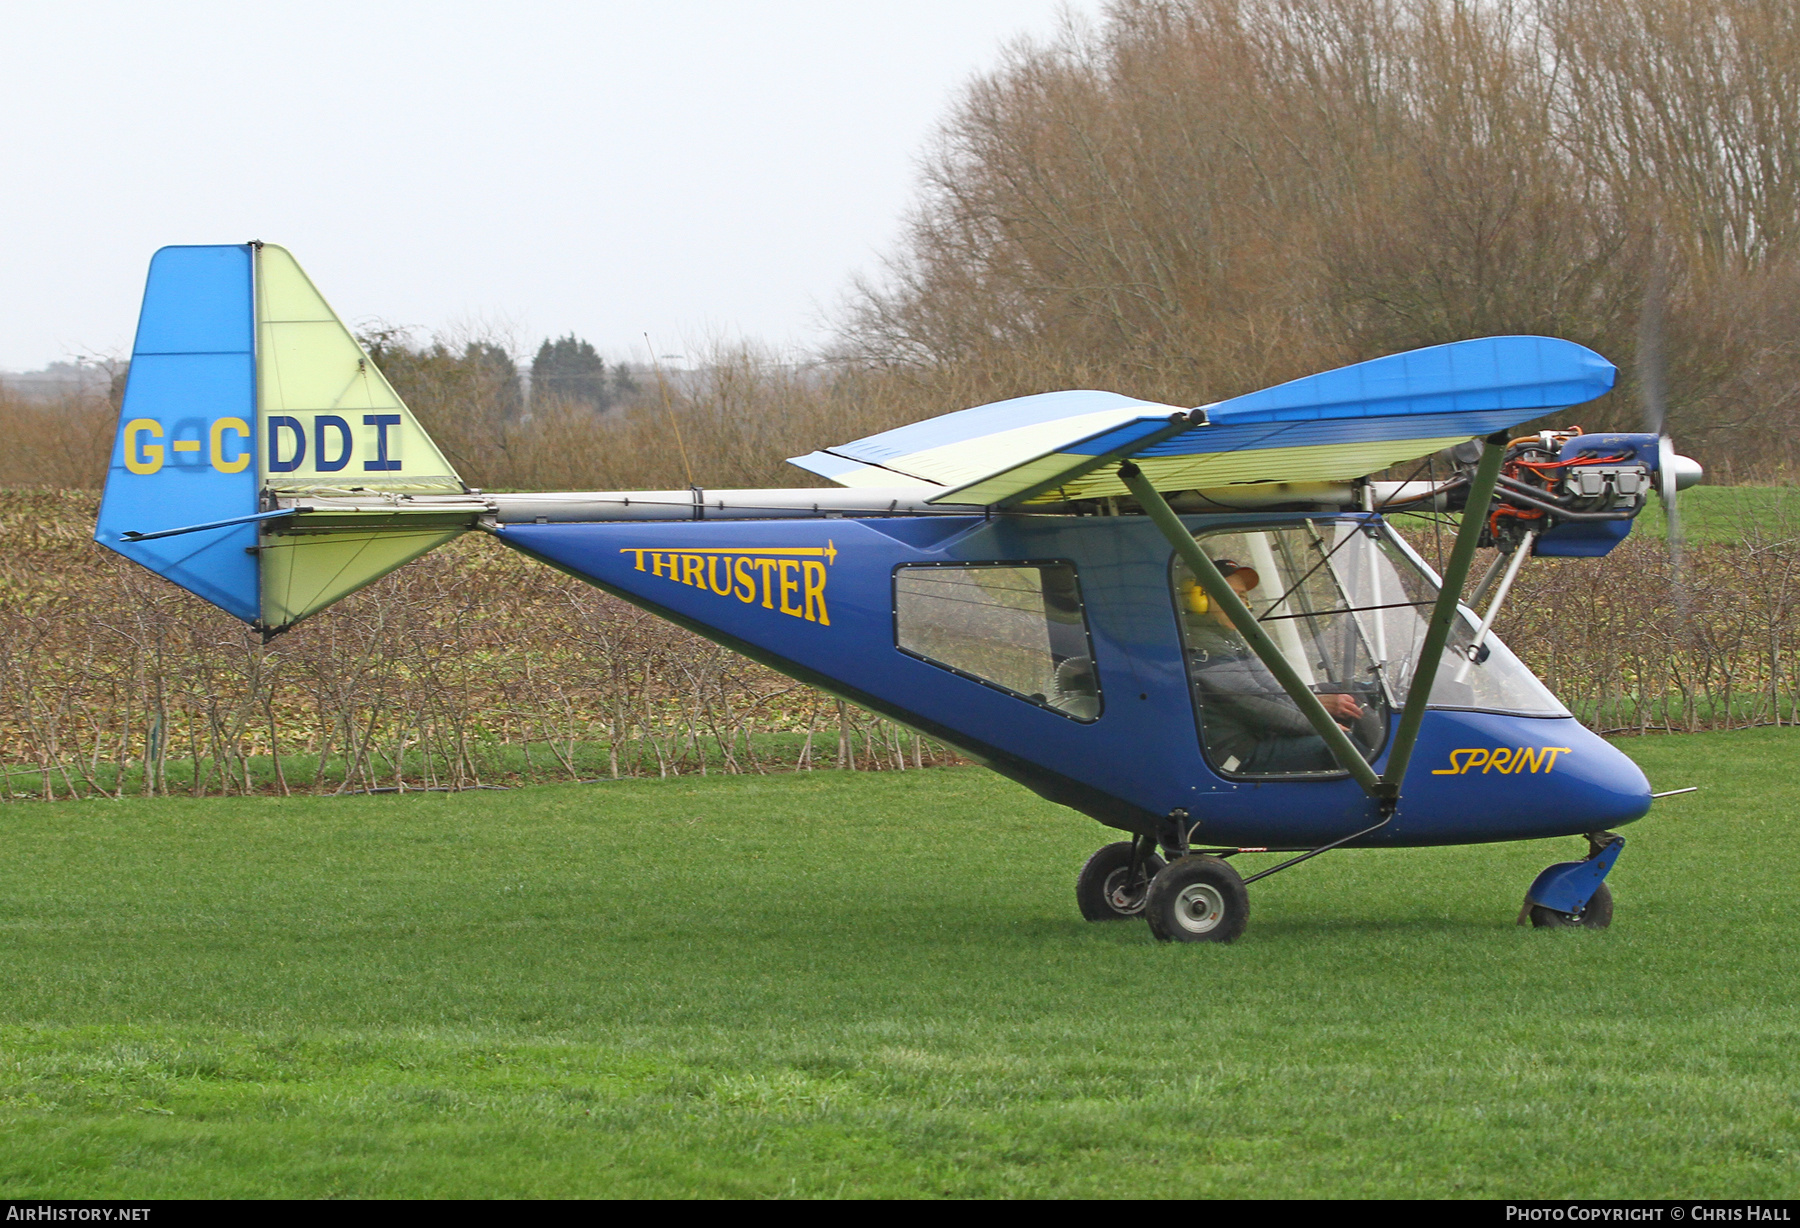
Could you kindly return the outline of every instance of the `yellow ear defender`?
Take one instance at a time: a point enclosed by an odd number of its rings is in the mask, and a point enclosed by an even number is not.
[[[1187,609],[1193,614],[1205,614],[1209,612],[1211,607],[1210,599],[1204,589],[1196,581],[1188,580],[1184,587],[1184,597]]]

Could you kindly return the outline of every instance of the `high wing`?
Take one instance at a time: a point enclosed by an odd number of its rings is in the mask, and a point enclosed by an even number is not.
[[[1116,463],[1131,459],[1158,490],[1212,489],[1236,484],[1348,480],[1599,397],[1612,388],[1617,369],[1599,354],[1572,342],[1539,336],[1502,336],[1456,342],[1378,358],[1191,410],[1095,390],[1040,394],[953,413],[799,457],[791,463],[844,485],[894,485],[907,481],[940,488],[927,502],[1000,507],[1128,495]]]
[[[1080,441],[1150,422],[1150,430],[1187,410],[1103,391],[1069,390],[1028,396],[949,413],[789,460],[792,464],[846,486],[888,486],[910,483],[948,489],[962,486]]]

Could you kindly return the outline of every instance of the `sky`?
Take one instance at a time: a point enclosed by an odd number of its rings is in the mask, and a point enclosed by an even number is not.
[[[130,3],[6,1],[0,8],[0,371],[129,353],[147,260],[160,245],[265,240],[290,248],[346,322],[378,321],[452,335],[486,332],[527,353],[544,337],[574,332],[616,359],[684,351],[712,338],[753,337],[781,347],[817,344],[855,272],[874,272],[897,238],[929,137],[967,80],[999,63],[1005,44],[1099,12],[1100,0],[598,0],[588,3]]]

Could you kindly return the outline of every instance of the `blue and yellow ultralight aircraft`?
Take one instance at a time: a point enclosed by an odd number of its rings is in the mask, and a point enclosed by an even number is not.
[[[1605,880],[1624,842],[1610,830],[1645,815],[1653,795],[1637,766],[1579,723],[1490,631],[1494,616],[1528,556],[1602,556],[1624,538],[1653,491],[1673,518],[1675,493],[1701,476],[1662,434],[1511,433],[1513,427],[1607,393],[1616,369],[1586,347],[1539,336],[1488,337],[1383,357],[1191,410],[1094,390],[1047,393],[956,412],[793,459],[836,487],[487,495],[468,489],[287,251],[256,243],[163,248],[152,260],[96,540],[272,636],[457,535],[475,529],[780,671],[933,736],[1045,797],[1130,835],[1099,850],[1078,876],[1077,904],[1090,921],[1142,916],[1161,940],[1230,941],[1245,930],[1248,883],[1338,847],[1418,847],[1585,834],[1589,856],[1547,868],[1530,886],[1520,918],[1541,926],[1606,926],[1613,911]],[[1388,512],[1463,511],[1442,580],[1389,524]],[[1441,480],[1377,481],[1368,475],[1451,448],[1452,474]],[[1228,860],[1243,852],[1297,854],[1246,879]],[[1482,544],[1497,554],[1467,605],[1458,600]]]

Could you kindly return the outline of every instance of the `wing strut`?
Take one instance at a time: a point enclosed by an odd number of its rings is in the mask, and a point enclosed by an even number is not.
[[[1388,806],[1396,803],[1457,612],[1463,587],[1466,582],[1506,451],[1507,437],[1504,432],[1485,437],[1482,454],[1469,490],[1460,525],[1433,610],[1401,719],[1389,754],[1387,772],[1381,777],[1379,797]]]
[[[1397,800],[1451,630],[1505,453],[1506,437],[1503,433],[1487,437],[1470,489],[1467,504],[1431,615],[1424,644],[1388,759],[1388,772],[1378,775],[1309,688],[1150,481],[1129,461],[1120,465],[1117,474],[1190,569],[1211,600],[1217,604],[1313,726],[1339,765],[1390,812]]]
[[[1381,798],[1382,780],[1313,693],[1192,536],[1154,486],[1129,460],[1117,469],[1120,478],[1191,570],[1210,599],[1219,606],[1322,738],[1341,767],[1355,779],[1371,797]]]

